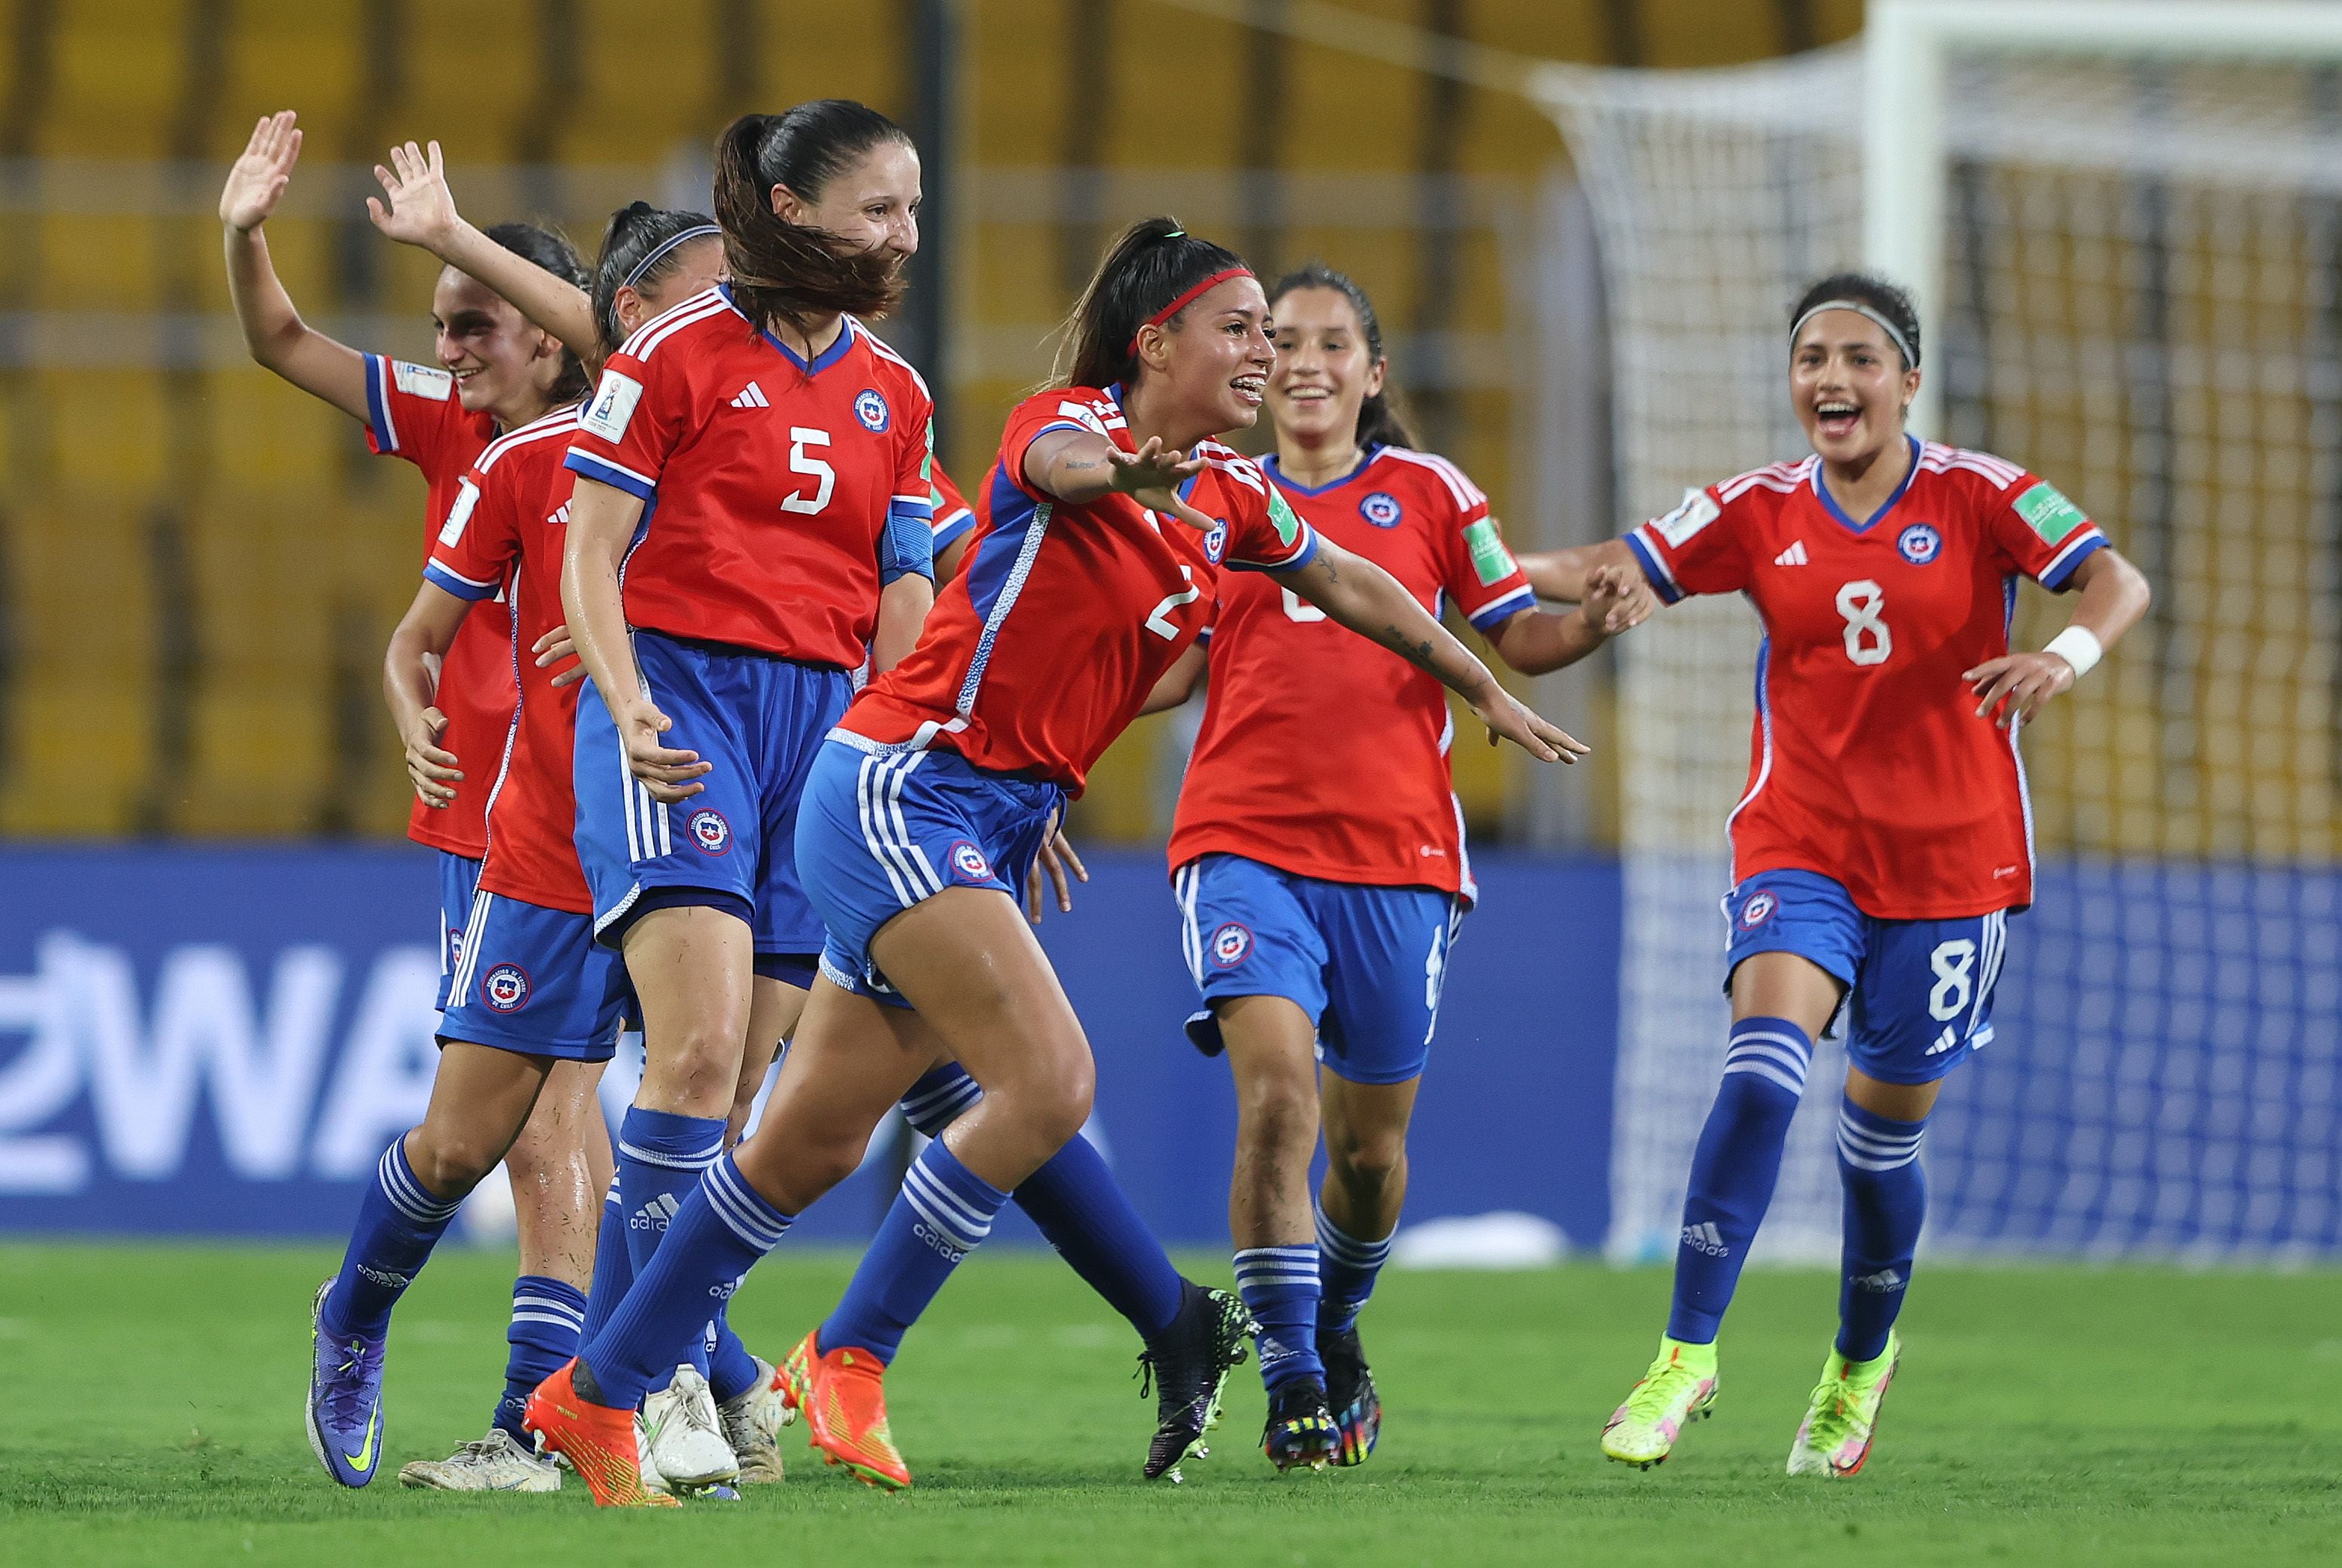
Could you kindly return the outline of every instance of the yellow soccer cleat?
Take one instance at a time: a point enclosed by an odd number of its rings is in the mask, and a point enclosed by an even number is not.
[[[1716,1344],[1697,1345],[1663,1337],[1658,1355],[1605,1426],[1600,1445],[1606,1458],[1645,1469],[1666,1460],[1685,1425],[1711,1414],[1718,1389]]]
[[[1798,1429],[1787,1463],[1787,1474],[1844,1478],[1858,1473],[1867,1459],[1885,1396],[1899,1363],[1900,1338],[1891,1332],[1883,1353],[1867,1362],[1851,1363],[1833,1349],[1826,1361],[1822,1379],[1813,1392],[1807,1412]]]

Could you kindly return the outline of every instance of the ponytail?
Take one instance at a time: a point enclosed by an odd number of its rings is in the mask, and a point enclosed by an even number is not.
[[[613,214],[606,227],[591,290],[592,308],[604,357],[616,351],[626,336],[616,314],[616,295],[625,286],[641,290],[671,275],[680,265],[682,248],[699,237],[720,238],[713,219],[696,212],[662,210],[638,200]]]
[[[904,132],[884,115],[847,100],[821,100],[776,115],[743,115],[721,134],[716,146],[715,203],[736,303],[760,327],[776,320],[795,324],[838,313],[881,317],[896,306],[905,286],[896,257],[887,251],[861,249],[815,226],[786,222],[772,211],[770,193],[782,185],[807,202],[818,202],[821,189],[871,148],[889,139],[910,145]]]
[[[1240,257],[1218,245],[1188,235],[1174,218],[1160,216],[1136,222],[1115,239],[1066,320],[1053,379],[1056,385],[1099,387],[1129,383],[1136,374],[1136,338],[1142,325],[1176,324],[1194,293],[1221,274],[1250,273]]]
[[[550,229],[520,221],[496,224],[483,231],[489,240],[582,291],[589,288],[589,279],[583,263],[570,241]],[[560,375],[550,393],[556,405],[584,399],[592,384],[578,356],[565,345],[562,354]]]
[[[1357,319],[1370,363],[1386,367],[1382,391],[1366,398],[1360,407],[1354,439],[1362,452],[1378,444],[1412,448],[1417,444],[1398,406],[1398,392],[1389,371],[1377,315],[1366,293],[1347,275],[1314,261],[1279,279],[1267,296],[1273,318],[1276,301],[1299,289],[1324,289],[1340,293],[1350,302]]]

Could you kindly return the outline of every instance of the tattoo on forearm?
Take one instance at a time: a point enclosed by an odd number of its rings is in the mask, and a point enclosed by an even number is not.
[[[1406,633],[1395,624],[1385,628],[1380,640],[1418,667],[1436,675],[1441,674],[1434,658],[1434,644],[1428,639],[1411,642]]]

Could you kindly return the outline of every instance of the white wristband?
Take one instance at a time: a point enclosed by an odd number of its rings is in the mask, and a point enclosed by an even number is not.
[[[2090,672],[2103,656],[2103,646],[2092,631],[2078,625],[2069,625],[2051,639],[2042,651],[2063,657],[2072,667],[2077,680]]]

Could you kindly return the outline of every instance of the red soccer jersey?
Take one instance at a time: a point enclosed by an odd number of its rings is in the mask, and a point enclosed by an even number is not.
[[[1317,541],[1252,462],[1214,442],[1196,447],[1209,465],[1190,483],[1190,503],[1222,524],[1206,536],[1115,493],[1076,507],[1029,490],[1022,466],[1032,442],[1053,430],[1086,429],[1132,449],[1116,391],[1069,387],[1030,397],[1011,414],[990,484],[989,518],[961,571],[941,593],[916,649],[895,669],[876,678],[847,713],[841,727],[879,744],[946,746],[986,770],[1031,773],[1081,793],[1089,766],[1136,714],[1150,688],[1210,620],[1214,568],[1221,564],[1278,571],[1306,564]]]
[[[463,410],[448,371],[364,355],[368,403],[368,444],[375,454],[402,457],[420,467],[427,482],[425,559],[455,502],[463,474],[495,434],[491,416]],[[503,604],[483,604],[469,615],[443,662],[435,701],[449,721],[442,744],[472,769],[488,765],[511,723],[513,694],[507,664],[510,625]],[[477,860],[485,852],[485,795],[472,791],[442,810],[416,802],[411,810],[408,836],[416,842]]]
[[[563,464],[577,428],[579,410],[569,406],[489,444],[472,467],[425,570],[426,580],[476,604],[466,624],[492,601],[509,604],[511,631],[505,653],[506,697],[518,700],[498,764],[467,758],[459,794],[477,794],[485,804],[488,846],[479,884],[487,891],[549,908],[590,914],[593,906],[575,848],[574,754],[577,687],[553,688],[554,670],[538,668],[532,647],[540,635],[564,621],[559,578],[572,482]]]
[[[850,316],[834,345],[810,364],[745,318],[722,285],[678,306],[637,331],[608,363],[565,461],[575,473],[641,497],[647,505],[622,580],[630,625],[850,670],[861,664],[875,627],[889,520],[931,525],[930,399],[916,371]]]
[[[935,463],[931,468],[932,539],[933,551],[938,555],[974,527],[977,520],[971,506],[939,463]]]
[[[1958,918],[2029,904],[2032,896],[2031,818],[2017,736],[1977,716],[1963,671],[2007,653],[2018,574],[2061,590],[2082,558],[2107,543],[2095,524],[2052,486],[2004,459],[1912,439],[1912,473],[1873,519],[1857,527],[1824,489],[1818,457],[1775,464],[1686,494],[1683,505],[1628,534],[1628,542],[1662,597],[1745,591],[1762,620],[1749,785],[1728,822],[1736,881],[1767,869],[1803,869],[1839,880],[1865,914],[1892,920]]]
[[[1444,685],[1394,653],[1365,644],[1299,597],[1255,574],[1223,575],[1211,634],[1209,694],[1199,737],[1181,790],[1169,850],[1173,868],[1212,852],[1236,854],[1302,875],[1346,883],[1426,886],[1476,897],[1447,759],[1454,724]],[[1376,447],[1349,476],[1311,491],[1276,474],[1273,457],[1262,464],[1296,511],[1321,535],[1386,569],[1436,616],[1448,600],[1483,633],[1535,604],[1534,593],[1506,547],[1484,494],[1446,459],[1398,447]]]

